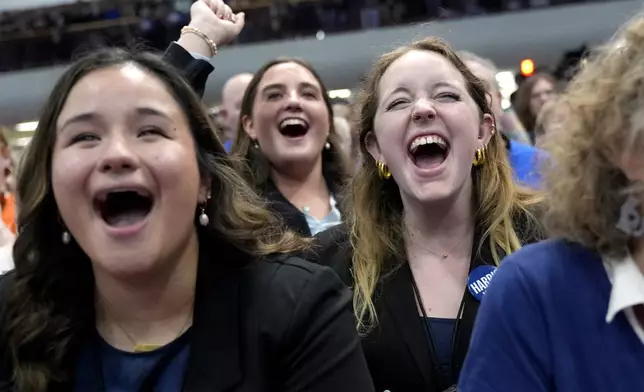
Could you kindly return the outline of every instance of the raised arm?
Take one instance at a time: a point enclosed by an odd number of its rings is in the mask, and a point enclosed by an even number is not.
[[[207,40],[201,34],[205,35],[218,48],[232,42],[242,30],[245,22],[245,13],[235,13],[221,0],[197,0],[191,7],[191,20],[189,24],[190,29],[182,34],[177,42],[172,42],[164,54],[165,60],[180,70],[199,95],[203,96],[208,77],[214,69],[210,59],[216,55]]]

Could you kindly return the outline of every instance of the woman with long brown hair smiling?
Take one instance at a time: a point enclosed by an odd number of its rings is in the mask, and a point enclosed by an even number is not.
[[[539,225],[531,210],[539,203],[540,197],[517,186],[513,181],[502,138],[496,131],[484,83],[475,77],[449,46],[439,40],[430,38],[397,49],[382,56],[374,66],[361,98],[360,141],[365,159],[349,189],[346,225],[319,234],[321,262],[330,262],[336,271],[354,290],[354,307],[366,357],[377,390],[442,392],[456,383],[467,349],[479,302],[495,269],[503,257],[539,237]]]
[[[0,389],[23,392],[66,391],[125,391],[168,392],[216,390],[237,391],[373,391],[350,311],[350,293],[331,270],[287,255],[305,249],[309,243],[282,227],[236,172],[196,94],[178,72],[155,55],[109,50],[78,59],[61,77],[46,104],[33,139],[24,156],[17,188],[20,202],[19,231],[14,250],[16,270],[0,278],[2,330],[0,334]]]
[[[281,217],[288,227],[307,237],[341,223],[340,193],[349,173],[347,160],[344,156],[333,122],[333,111],[326,87],[314,69],[301,59],[284,58],[268,62],[256,72],[247,89],[241,105],[239,130],[231,152],[245,159],[248,164],[241,167],[242,176],[259,192],[269,200],[271,209]]]

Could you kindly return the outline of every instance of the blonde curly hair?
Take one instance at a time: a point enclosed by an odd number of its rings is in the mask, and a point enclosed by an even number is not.
[[[616,228],[621,206],[633,186],[616,163],[628,147],[641,145],[644,135],[644,15],[640,15],[624,26],[608,44],[600,48],[590,57],[562,95],[557,99],[550,122],[546,120],[547,134],[542,146],[550,155],[550,161],[545,170],[545,185],[550,197],[545,219],[546,227],[551,235],[573,241],[604,254],[622,256],[628,244],[628,237]]]

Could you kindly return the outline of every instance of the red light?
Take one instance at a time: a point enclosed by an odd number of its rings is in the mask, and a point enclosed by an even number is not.
[[[525,59],[521,61],[520,68],[521,73],[523,76],[528,77],[534,74],[535,70],[535,65],[532,59]]]

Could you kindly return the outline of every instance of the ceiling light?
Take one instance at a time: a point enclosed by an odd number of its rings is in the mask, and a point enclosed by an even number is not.
[[[28,122],[20,123],[15,126],[15,130],[19,132],[31,132],[35,131],[38,125],[38,121],[31,121],[33,122]]]
[[[331,99],[338,98],[343,99],[347,99],[351,97],[351,90],[347,89],[340,89],[336,90],[331,90],[327,93]]]

